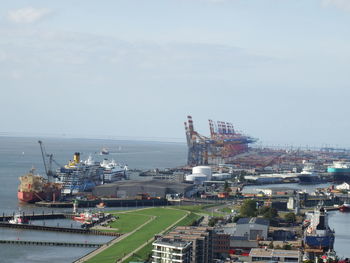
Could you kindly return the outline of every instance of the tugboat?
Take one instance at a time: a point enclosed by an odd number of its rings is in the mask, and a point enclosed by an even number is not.
[[[307,214],[307,219],[310,220],[310,225],[306,229],[304,235],[304,243],[306,248],[314,249],[318,249],[324,251],[332,250],[333,249],[335,237],[334,236],[334,231],[331,230],[328,224],[328,214],[322,206],[321,208],[316,208],[314,212]]]
[[[10,219],[9,222],[11,224],[28,224],[29,222],[29,220],[28,219],[23,217],[20,213],[16,213],[13,218],[14,219]]]

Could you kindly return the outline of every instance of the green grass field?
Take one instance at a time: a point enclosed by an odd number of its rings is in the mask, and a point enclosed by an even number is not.
[[[86,262],[91,263],[113,263],[147,242],[151,242],[151,239],[157,234],[161,232],[174,223],[186,214],[186,211],[177,210],[166,208],[149,208],[151,209],[137,210],[126,213],[129,215],[140,215],[143,219],[147,217],[146,222],[149,217],[155,216],[155,219],[147,224],[143,227],[134,233],[127,237],[121,241],[113,245],[91,259]]]
[[[127,263],[133,261],[146,261],[150,256],[152,252],[152,249],[153,247],[151,242],[137,252],[132,256],[127,259],[128,260],[123,261],[123,263]],[[174,226],[186,226],[191,225],[202,216],[192,213],[191,213],[187,215],[187,216]]]
[[[115,213],[113,214],[119,217],[116,221],[108,225],[112,227],[113,228],[118,228],[117,232],[120,233],[126,233],[130,232],[136,228],[144,223],[152,217],[149,215],[138,214],[135,212],[129,212],[127,213]]]
[[[220,213],[212,212],[205,210],[212,207],[218,206],[218,204],[208,204],[206,205],[199,205],[181,206],[176,206],[176,209],[179,209],[192,212],[195,213],[202,214],[206,214],[210,216],[214,216],[219,217],[223,215]]]

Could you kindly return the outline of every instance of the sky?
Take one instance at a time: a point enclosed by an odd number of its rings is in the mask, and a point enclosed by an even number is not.
[[[350,146],[349,134],[350,98],[350,0],[136,0],[60,0],[13,0],[1,2],[0,11],[0,135],[40,135],[73,137],[145,139],[185,141],[184,124],[188,114],[193,116],[195,128],[202,134],[209,135],[208,119],[232,122],[236,129],[259,139],[260,144],[271,145],[281,145]]]

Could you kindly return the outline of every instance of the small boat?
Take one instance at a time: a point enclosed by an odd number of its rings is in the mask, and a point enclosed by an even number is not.
[[[28,219],[23,217],[20,213],[18,213],[14,215],[13,219],[10,219],[9,222],[11,224],[28,224],[29,222],[29,220]]]
[[[102,148],[102,151],[101,149],[100,155],[108,155],[109,153],[108,149],[106,148]]]
[[[350,204],[349,203],[345,203],[339,207],[339,211],[342,212],[350,212]]]
[[[106,206],[107,205],[103,202],[100,203],[95,206],[98,208],[105,208]]]
[[[103,213],[93,213],[90,211],[86,211],[82,213],[81,213],[78,215],[73,217],[73,220],[80,222],[84,224],[90,224],[98,221],[103,217]]]

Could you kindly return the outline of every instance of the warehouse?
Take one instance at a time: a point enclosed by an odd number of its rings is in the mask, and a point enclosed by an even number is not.
[[[132,180],[128,180],[124,181],[120,181],[115,183],[102,185],[96,187],[93,191],[93,195],[100,197],[130,198],[134,198],[136,196],[140,194],[147,194],[151,197],[164,197],[168,194],[180,194],[186,197],[192,196],[195,192],[193,184],[178,183],[173,181],[159,180],[140,181]]]

